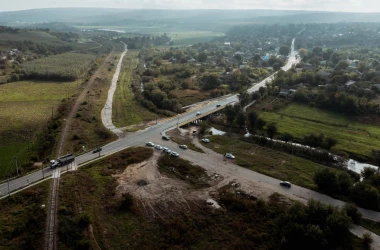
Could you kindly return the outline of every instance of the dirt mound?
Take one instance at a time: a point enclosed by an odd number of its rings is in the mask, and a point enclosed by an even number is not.
[[[119,184],[116,189],[117,193],[120,197],[123,193],[130,193],[135,199],[140,210],[149,219],[153,219],[157,217],[166,217],[171,215],[177,211],[181,211],[195,207],[201,206],[208,197],[208,190],[194,190],[191,186],[180,180],[169,178],[161,174],[158,169],[157,161],[160,156],[160,152],[155,151],[153,157],[146,161],[136,164],[129,165],[123,173],[114,176]]]

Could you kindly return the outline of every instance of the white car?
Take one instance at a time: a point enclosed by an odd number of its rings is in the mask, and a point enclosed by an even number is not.
[[[156,146],[155,144],[155,149],[162,150],[163,148],[163,147],[157,144]]]
[[[187,149],[188,148],[187,145],[179,145],[179,147],[183,149]]]
[[[205,138],[204,137],[201,141],[205,143],[209,143],[211,141],[209,139]]]
[[[175,157],[179,157],[179,154],[176,152],[173,151],[172,150],[171,155]]]
[[[196,116],[198,116],[202,114],[202,113],[198,111],[196,114]]]
[[[155,144],[151,142],[147,142],[146,145],[150,147],[155,147]]]
[[[231,159],[235,159],[235,156],[234,155],[230,153],[226,153],[224,156],[226,157],[224,158]]]

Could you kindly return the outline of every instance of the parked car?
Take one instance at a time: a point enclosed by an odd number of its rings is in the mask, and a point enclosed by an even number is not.
[[[173,152],[169,149],[168,149],[164,152],[167,153],[169,155]]]
[[[198,116],[202,114],[202,113],[198,111],[196,114],[196,116]]]
[[[179,154],[177,152],[173,151],[172,150],[171,155],[175,157],[179,157]]]
[[[92,151],[93,153],[97,153],[103,150],[101,149],[103,148],[99,147],[97,148]]]
[[[290,188],[291,187],[291,183],[287,181],[281,181],[280,184],[282,186]]]
[[[179,145],[179,147],[183,149],[187,149],[188,148],[187,145]]]
[[[147,142],[146,145],[150,147],[154,147],[155,145],[155,144],[151,142]]]
[[[168,136],[164,135],[163,134],[162,139],[169,141],[170,139]]]
[[[229,153],[225,153],[224,157],[225,155],[225,158],[230,159],[235,159],[235,156],[233,154]]]
[[[162,151],[165,152],[169,149],[166,147],[162,147]]]
[[[163,147],[157,144],[156,146],[155,144],[155,149],[162,150],[163,148]]]
[[[204,137],[201,141],[205,143],[209,143],[211,141],[209,139],[205,138]]]

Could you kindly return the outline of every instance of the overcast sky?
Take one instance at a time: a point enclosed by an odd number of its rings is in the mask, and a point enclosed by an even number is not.
[[[0,11],[20,10],[42,8],[73,7],[90,7],[113,8],[122,8],[139,9],[144,8],[152,9],[156,8],[165,9],[277,9],[300,10],[344,11],[355,12],[380,12],[380,0],[0,0]]]

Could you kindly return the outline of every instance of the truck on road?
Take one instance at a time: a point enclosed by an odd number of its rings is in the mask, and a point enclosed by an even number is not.
[[[55,160],[50,161],[50,168],[53,169],[57,167],[63,166],[68,164],[74,161],[75,159],[75,155],[71,154],[67,154],[67,155],[62,156]]]

